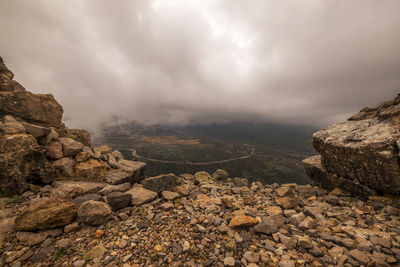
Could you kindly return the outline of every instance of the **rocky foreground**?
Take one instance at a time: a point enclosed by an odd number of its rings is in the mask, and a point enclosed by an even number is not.
[[[61,181],[34,191],[28,191],[12,203],[5,204],[0,212],[2,239],[0,251],[0,266],[204,266],[400,266],[400,211],[391,205],[391,198],[373,197],[364,202],[339,189],[329,192],[318,187],[290,184],[280,185],[274,184],[264,186],[258,182],[248,185],[247,180],[242,178],[227,178],[228,174],[220,169],[212,176],[205,172],[176,176],[171,174],[148,178],[132,186],[128,184],[111,185],[104,183]]]

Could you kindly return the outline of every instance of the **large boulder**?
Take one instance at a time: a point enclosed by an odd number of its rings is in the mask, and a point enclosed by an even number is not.
[[[52,182],[54,174],[54,169],[40,150],[35,138],[33,136],[25,134],[17,134],[13,135],[0,136],[0,191],[7,192],[21,193],[26,189],[27,183],[25,182],[33,182],[48,183]]]
[[[77,214],[77,209],[74,203],[68,201],[57,199],[49,199],[47,198],[35,203],[22,211],[17,217],[15,221],[15,229],[18,230],[30,231],[53,228],[60,227],[67,225],[72,222],[75,218]]]
[[[339,185],[344,189],[356,195],[364,191],[364,189],[369,188],[368,194],[372,192],[395,194],[400,194],[400,166],[399,162],[400,138],[400,96],[390,101],[386,101],[372,108],[365,108],[358,113],[350,117],[348,121],[336,124],[313,134],[313,147],[321,154],[320,158],[316,157],[307,159],[303,162],[307,172],[314,181],[328,188]]]
[[[129,182],[132,184],[141,182],[145,177],[146,163],[143,162],[126,160],[123,159],[118,161],[118,168],[129,173],[130,173],[130,175]]]
[[[0,116],[11,114],[11,115],[19,117],[25,121],[33,124],[37,124],[43,126],[60,126],[63,112],[61,105],[59,104],[51,94],[36,94],[26,91],[14,91],[10,92],[0,91]]]

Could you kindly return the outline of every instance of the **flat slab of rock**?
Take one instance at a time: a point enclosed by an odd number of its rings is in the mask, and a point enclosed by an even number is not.
[[[146,189],[141,186],[134,186],[132,189],[126,192],[127,193],[131,195],[131,204],[134,205],[141,205],[150,202],[156,198],[158,194],[156,192]]]
[[[59,191],[65,195],[65,196],[74,197],[82,195],[91,193],[95,193],[97,192],[106,186],[106,184],[104,183],[95,182],[75,181],[55,181],[53,185],[53,190],[55,190]]]
[[[128,206],[131,202],[132,197],[131,194],[127,193],[119,192],[113,192],[106,197],[107,202],[112,209],[114,211],[122,209]]]
[[[242,215],[238,215],[240,216],[236,216],[231,219],[229,225],[231,227],[250,227],[258,224],[260,222],[255,218],[250,216]]]
[[[90,200],[98,201],[100,202],[104,202],[104,201],[103,197],[97,194],[96,194],[90,193],[92,194],[87,194],[80,196],[77,197],[72,200],[72,201],[78,208],[84,203]]]
[[[53,228],[60,227],[67,225],[72,222],[75,218],[77,214],[77,209],[74,203],[68,201],[56,199],[49,199],[47,198],[35,203],[24,210],[18,215],[15,221],[15,229],[17,230],[30,231]]]
[[[0,91],[0,117],[4,115],[11,114],[17,116],[30,123],[37,124],[44,126],[48,126],[50,125],[57,126],[61,125],[63,110],[62,106],[57,102],[51,94],[36,94],[26,91],[20,91],[6,92]]]
[[[125,171],[111,171],[107,172],[105,177],[104,180],[105,182],[110,184],[112,185],[116,185],[125,183],[129,182],[130,184],[130,180],[131,174]]]
[[[178,185],[178,177],[171,173],[172,174],[165,174],[153,177],[146,178],[143,182],[143,187],[145,188],[153,191],[159,193],[163,191],[171,191],[174,187]]]
[[[113,192],[125,192],[129,190],[130,188],[130,183],[123,183],[125,184],[113,185],[108,185],[106,186],[98,192],[101,195],[108,195]]]
[[[37,125],[28,123],[23,123],[24,128],[25,126],[25,131],[29,134],[33,135],[36,139],[43,137],[49,134],[51,130],[51,129]]]

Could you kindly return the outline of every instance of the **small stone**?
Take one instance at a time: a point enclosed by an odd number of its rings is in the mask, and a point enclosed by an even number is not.
[[[279,198],[275,199],[276,203],[281,206],[285,209],[291,209],[295,208],[298,204],[298,200],[292,197],[282,197],[284,198]]]
[[[130,252],[130,254],[128,254],[123,258],[123,262],[125,263],[133,256]],[[129,265],[127,266],[132,266],[130,265]]]
[[[237,247],[236,242],[233,240],[230,241],[225,244],[225,249],[229,251],[236,251]]]
[[[150,221],[146,219],[142,219],[142,220],[138,222],[137,227],[139,229],[144,229],[149,227],[150,225]]]
[[[69,238],[64,238],[59,240],[58,240],[55,245],[56,247],[60,248],[64,248],[66,249],[70,247],[72,243],[72,240]]]
[[[235,259],[232,257],[226,257],[224,260],[224,266],[235,266]]]
[[[85,260],[92,260],[96,258],[97,258],[101,259],[107,251],[106,247],[102,244],[98,244],[100,245],[97,245],[91,249],[90,249],[86,255],[84,255]]]
[[[64,228],[64,232],[67,233],[79,230],[80,228],[79,224],[80,223],[76,222],[65,226]]]
[[[105,231],[104,233],[104,230],[96,230],[95,235],[96,238],[99,238],[104,235]]]
[[[251,216],[241,215],[232,218],[229,224],[230,227],[246,227],[253,226],[259,223],[259,221]]]
[[[251,251],[247,251],[244,255],[244,258],[250,263],[257,263],[259,261],[260,257],[261,256],[257,253]]]
[[[363,252],[357,249],[356,249],[349,251],[349,255],[351,256],[359,262],[361,262],[363,264],[367,264],[369,261],[370,260],[368,256]]]
[[[175,192],[169,191],[162,191],[162,193],[161,193],[163,198],[166,200],[173,200],[179,197],[179,194]]]

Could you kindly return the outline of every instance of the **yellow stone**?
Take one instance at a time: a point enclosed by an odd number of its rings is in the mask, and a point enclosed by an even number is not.
[[[154,248],[155,251],[157,252],[161,252],[163,248],[162,247],[161,245],[156,245]]]

